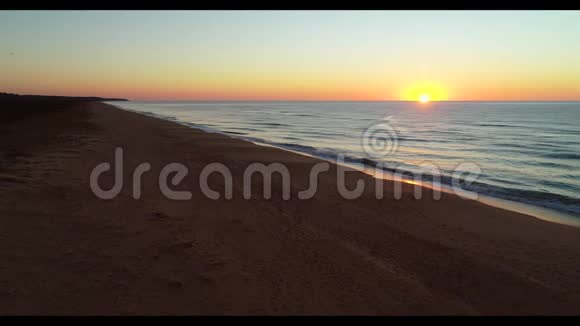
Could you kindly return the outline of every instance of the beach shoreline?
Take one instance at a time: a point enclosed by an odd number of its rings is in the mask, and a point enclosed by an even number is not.
[[[2,226],[6,231],[0,238],[0,255],[6,263],[1,270],[0,314],[488,314],[578,314],[580,297],[574,290],[580,286],[579,230],[443,193],[442,200],[433,200],[428,188],[420,201],[407,196],[394,200],[388,186],[382,200],[372,196],[374,187],[367,187],[360,198],[345,201],[336,191],[336,165],[331,165],[329,173],[320,175],[319,190],[312,199],[298,200],[293,194],[308,187],[308,170],[322,160],[222,135],[208,133],[175,123],[120,109],[99,102],[65,103],[38,102],[5,104],[3,114],[9,117],[0,127],[7,140],[0,149],[4,164],[0,165]],[[253,163],[283,163],[292,174],[290,200],[282,200],[281,180],[273,176],[272,199],[263,199],[259,182],[252,183],[253,197],[247,200],[240,195],[244,168]],[[110,200],[97,199],[89,184],[89,174],[98,163],[113,161],[115,147],[125,148],[125,183],[118,197]],[[212,162],[220,162],[231,169],[234,181],[233,199],[210,200],[197,190],[200,170]],[[193,190],[191,200],[175,201],[165,198],[158,189],[159,170],[170,162],[182,162],[191,172],[174,189]],[[132,198],[131,173],[142,162],[150,162],[152,170],[143,175],[141,199]],[[361,172],[348,172],[345,185],[351,189],[360,178],[374,185],[372,177]],[[211,188],[223,193],[225,186],[217,174],[208,178]],[[104,173],[103,189],[115,183],[111,175]],[[412,194],[412,186],[403,186],[404,194]]]
[[[320,156],[305,152],[254,140],[242,136],[238,136],[220,130],[199,125],[192,126],[191,123],[185,123],[171,118],[156,114],[126,108],[113,102],[103,102],[106,104],[111,105],[121,110],[145,115],[151,117],[180,124],[189,128],[211,133],[217,133],[229,137],[248,141],[256,145],[270,147],[308,157],[326,161],[332,164],[337,164],[347,168],[357,170],[377,178],[382,178],[386,180],[398,180],[394,173],[362,163],[358,164],[345,162],[340,162],[336,159],[329,157]],[[572,214],[532,204],[490,196],[485,194],[478,193],[474,193],[478,202],[494,207],[530,216],[531,218],[535,218],[554,223],[577,227],[580,227],[580,219]],[[434,184],[425,180],[419,180],[415,178],[405,179],[403,175],[401,181],[420,187],[425,187],[439,191],[457,194],[453,187],[445,184]],[[459,189],[459,193],[464,189]]]

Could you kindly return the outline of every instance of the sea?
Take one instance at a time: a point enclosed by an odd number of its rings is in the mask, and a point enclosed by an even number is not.
[[[361,102],[305,102],[299,101],[255,102],[235,101],[223,102],[207,101],[185,102],[129,101],[109,103],[120,108],[180,123],[191,127],[219,133],[336,162],[339,155],[345,163],[373,167],[380,163],[380,167],[388,172],[405,172],[433,182],[433,174],[439,175],[438,181],[449,186],[459,166],[475,165],[479,168],[477,178],[468,184],[469,190],[488,198],[521,204],[533,208],[564,215],[580,222],[580,102],[470,102],[447,101],[424,103],[401,101]],[[425,166],[436,166],[432,174],[426,173]]]

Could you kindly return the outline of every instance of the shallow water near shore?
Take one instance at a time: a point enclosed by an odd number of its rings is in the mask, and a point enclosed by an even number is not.
[[[441,173],[442,184],[446,186],[455,167],[461,163],[475,163],[482,169],[479,178],[469,185],[469,190],[481,194],[488,204],[518,211],[523,210],[536,217],[552,215],[552,221],[564,218],[573,224],[576,219],[580,220],[580,102],[442,102],[423,104],[408,102],[123,102],[111,103],[120,108],[174,121],[192,127],[226,134],[258,143],[270,145],[329,160],[344,154],[346,164],[371,166],[378,163],[384,164],[386,172],[403,170],[412,173],[425,172],[419,167],[426,163],[435,165]],[[368,128],[386,121],[396,132],[397,150],[382,157],[370,156],[362,146],[363,134]]]
[[[475,195],[473,200],[478,201],[487,205],[510,211],[516,212],[531,216],[546,221],[576,227],[580,227],[580,219],[570,214],[565,213],[552,209],[543,208],[539,206],[524,203],[492,197],[476,193],[471,193]],[[461,195],[461,193],[457,193],[452,187],[439,183],[433,183],[433,181],[419,181],[415,178],[409,178],[403,175],[396,175],[383,170],[378,170],[375,168],[366,166],[363,164],[338,162],[332,159],[326,159],[327,161],[338,164],[342,164],[346,167],[365,173],[374,177],[398,182],[402,182],[415,185],[419,187],[425,187],[439,191]],[[271,145],[256,143],[257,145],[270,146],[312,157],[312,155]],[[459,190],[465,190],[467,187],[463,187]]]

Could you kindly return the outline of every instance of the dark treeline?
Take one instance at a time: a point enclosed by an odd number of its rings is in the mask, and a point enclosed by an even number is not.
[[[6,93],[0,92],[0,101],[35,101],[39,100],[46,101],[56,101],[79,102],[89,102],[112,101],[128,101],[127,99],[115,98],[88,97],[81,97],[59,96],[37,95],[22,95],[10,93]]]

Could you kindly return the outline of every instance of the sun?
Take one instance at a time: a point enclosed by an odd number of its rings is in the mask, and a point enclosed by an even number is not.
[[[418,81],[402,89],[401,94],[401,99],[407,101],[415,101],[424,104],[430,103],[436,101],[445,101],[449,99],[449,93],[448,89],[438,82],[428,81]]]

